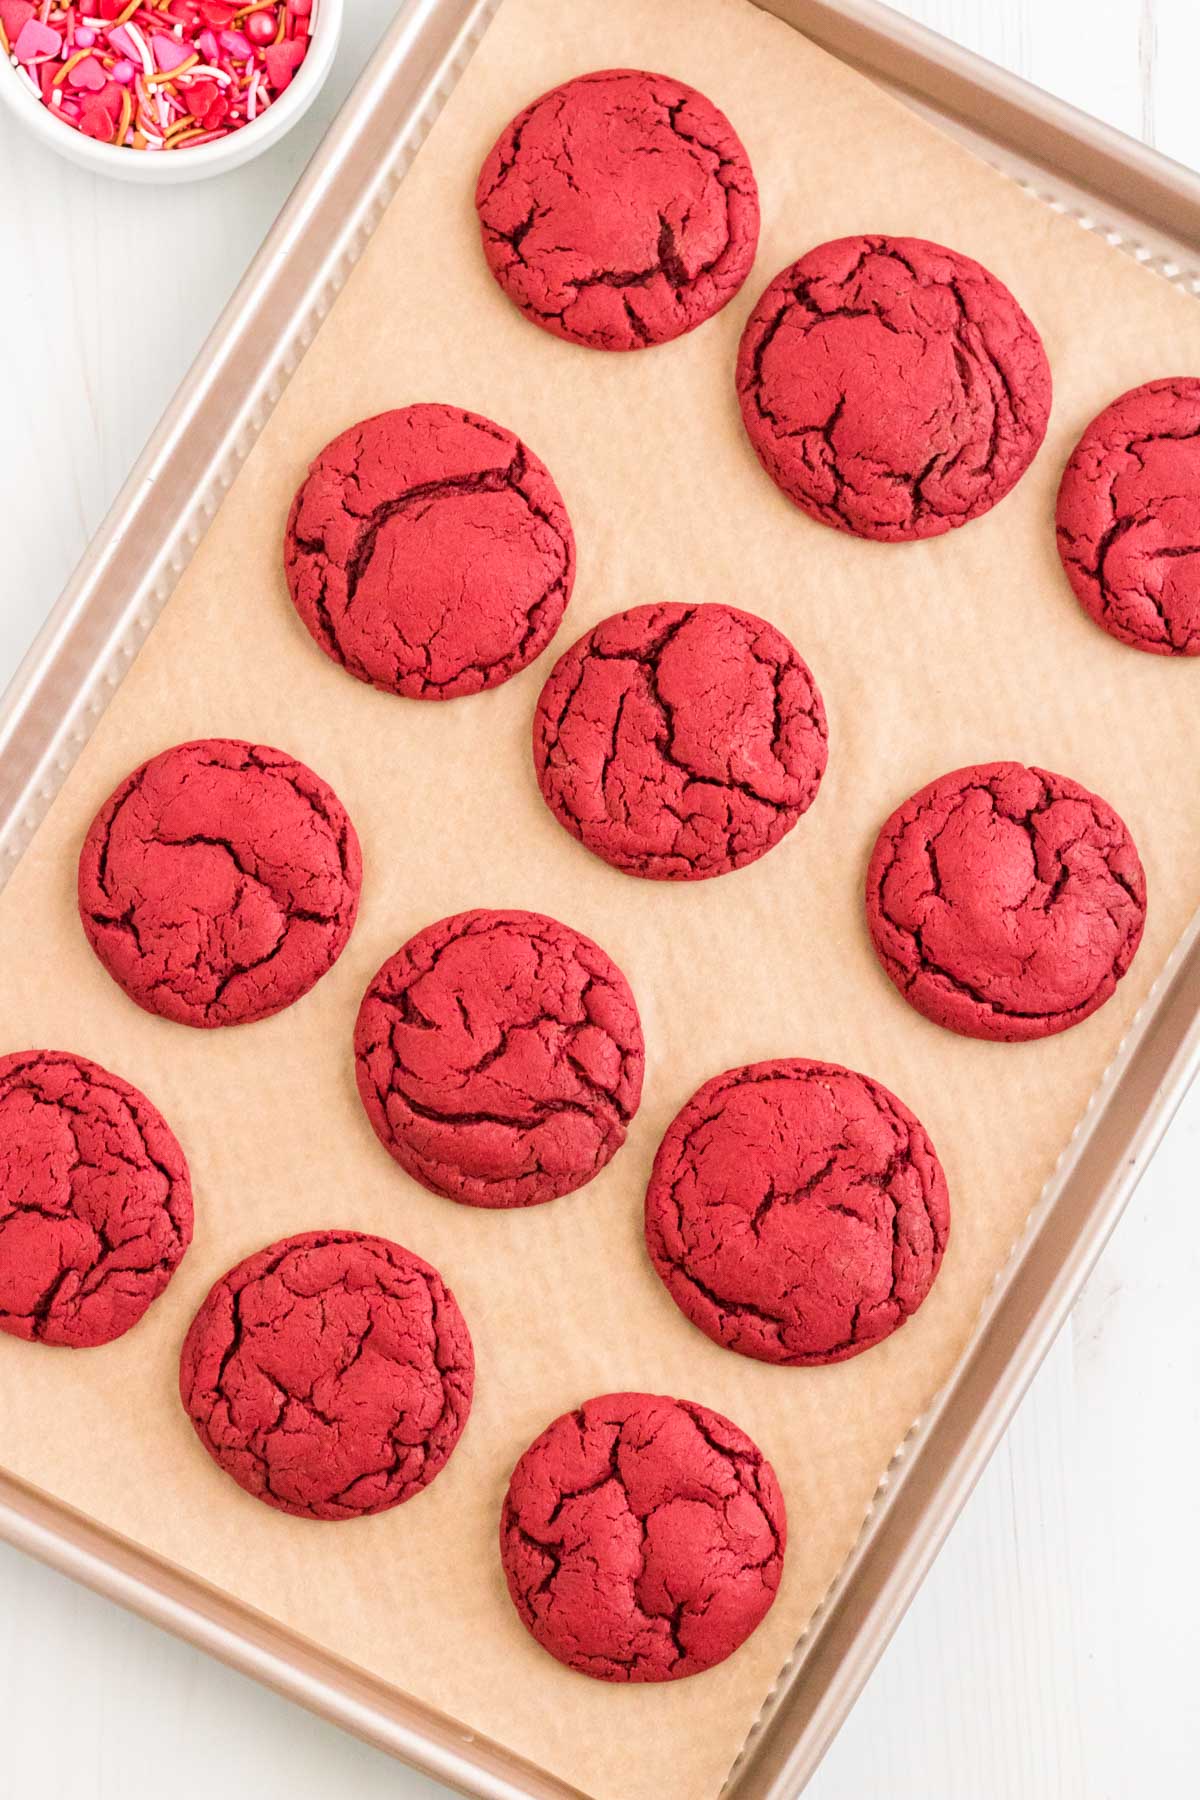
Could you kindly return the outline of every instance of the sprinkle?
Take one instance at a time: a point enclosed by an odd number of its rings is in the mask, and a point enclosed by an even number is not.
[[[89,0],[0,0],[0,60],[8,60],[20,79],[63,124],[103,143],[150,151],[200,147],[259,119],[290,84],[308,51],[315,0]]]
[[[19,64],[27,64],[48,56],[58,56],[60,48],[60,35],[31,16],[21,29],[12,48]]]
[[[156,87],[172,82],[177,78],[191,71],[199,62],[198,54],[193,52],[178,63],[162,71],[146,77],[147,85]]]
[[[144,73],[148,76],[155,73],[155,65],[149,47],[138,28],[133,23],[129,23],[123,28],[142,65]]]
[[[91,54],[86,51],[80,51],[72,56],[59,68],[54,77],[54,86],[59,87],[68,77],[73,69],[85,61]]]
[[[34,17],[36,10],[31,0],[0,0],[0,36],[3,40],[6,52],[12,54],[12,48],[27,22]]]

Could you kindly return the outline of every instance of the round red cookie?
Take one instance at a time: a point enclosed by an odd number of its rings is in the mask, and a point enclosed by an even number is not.
[[[436,1194],[475,1206],[502,1208],[532,1205],[564,1195],[591,1180],[620,1148],[640,1099],[644,1062],[642,1030],[634,998],[623,974],[600,947],[576,930],[533,912],[476,910],[439,921],[418,933],[381,967],[363,998],[355,1034],[356,1074],[363,1105],[380,1141],[404,1170]]]
[[[483,164],[475,194],[485,254],[495,279],[526,317],[562,338],[602,350],[632,350],[668,341],[692,329],[722,309],[742,285],[754,261],[759,225],[758,193],[746,153],[726,116],[696,90],[667,76],[631,70],[607,70],[576,78],[539,97],[507,126]]]
[[[1051,399],[1050,368],[1037,330],[1007,288],[974,259],[914,237],[863,236],[823,243],[781,272],[763,293],[745,328],[738,357],[737,384],[745,427],[759,459],[783,493],[814,518],[858,536],[892,542],[937,536],[986,512],[1007,494],[1031,462],[1045,434]]]
[[[131,999],[151,1013],[188,1025],[205,1028],[247,1023],[276,1013],[304,995],[336,961],[349,937],[357,912],[362,870],[358,838],[336,795],[312,770],[281,751],[240,741],[211,739],[182,744],[155,756],[124,780],[97,814],[84,841],[78,871],[79,910],[85,933],[99,960]]]
[[[792,1365],[833,1363],[856,1355],[890,1335],[922,1304],[937,1273],[949,1233],[949,1201],[942,1168],[920,1121],[880,1083],[836,1065],[791,1058],[733,1069],[704,1083],[674,1119],[657,1152],[645,1202],[645,1235],[652,1263],[683,1314],[718,1344],[762,1361]]]
[[[189,1170],[181,1147],[156,1108],[137,1088],[85,1058],[57,1051],[34,1050],[0,1058],[0,1329],[20,1338],[81,1349],[109,1343],[129,1330],[163,1291],[192,1240],[193,1209]]]
[[[513,1603],[532,1637],[561,1662],[581,1673],[612,1682],[660,1682],[696,1674],[725,1660],[750,1636],[770,1608],[780,1581],[786,1542],[786,1509],[774,1471],[754,1443],[724,1416],[692,1402],[633,1392],[598,1397],[554,1421],[529,1447],[516,1465],[501,1513],[501,1557]]]
[[[533,662],[554,635],[570,596],[575,570],[574,536],[561,496],[545,465],[511,432],[484,417],[445,405],[423,403],[377,415],[340,434],[319,453],[292,504],[285,537],[285,569],[292,600],[313,638],[333,661],[375,688],[412,698],[443,701],[496,686]]]
[[[1143,932],[1146,907],[1145,874],[1127,827],[1110,806],[1070,778],[1007,761],[964,768],[943,776],[915,794],[893,813],[880,832],[870,861],[866,890],[867,920],[883,968],[911,1005],[934,1022],[971,1037],[1007,1041],[1035,1039],[1057,1033],[1085,1019],[1108,999],[1133,959]]]
[[[1066,574],[1080,603],[1098,624],[1120,641],[1155,654],[1200,655],[1200,379],[1183,377],[1151,382],[1119,396],[1090,423],[1068,461],[1059,490],[1056,515],[1058,547]]]
[[[541,792],[560,823],[592,852],[629,874],[661,880],[690,880],[716,876],[758,860],[794,826],[816,795],[827,761],[827,726],[822,700],[810,671],[786,638],[764,620],[726,605],[646,605],[604,620],[560,657],[541,694],[534,721],[534,759]]]
[[[180,1360],[180,1397],[201,1442],[216,1462],[247,1492],[279,1510],[307,1518],[336,1521],[378,1513],[410,1499],[433,1481],[450,1456],[469,1417],[475,1365],[469,1331],[455,1299],[434,1268],[392,1241],[351,1231],[315,1231],[280,1240],[243,1261],[216,1282],[191,1323]]]

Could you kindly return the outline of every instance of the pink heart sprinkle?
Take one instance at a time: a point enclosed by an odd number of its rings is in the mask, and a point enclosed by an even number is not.
[[[115,27],[107,33],[108,42],[120,57],[135,63],[140,70],[142,65],[139,51],[133,40],[128,34],[124,27]]]
[[[253,56],[253,46],[245,34],[237,30],[223,30],[220,34],[220,45],[232,57],[237,60],[247,60]]]
[[[88,55],[71,69],[67,77],[69,85],[78,90],[98,92],[105,87],[107,78],[103,67],[94,56]]]
[[[27,64],[39,59],[58,55],[61,45],[61,40],[58,34],[33,17],[23,25],[12,51],[19,62]]]
[[[157,68],[161,71],[168,72],[177,68],[194,54],[191,46],[163,33],[151,33],[150,42]]]
[[[218,63],[219,49],[217,38],[211,30],[206,29],[200,32],[197,41],[201,54],[205,62],[211,65]]]

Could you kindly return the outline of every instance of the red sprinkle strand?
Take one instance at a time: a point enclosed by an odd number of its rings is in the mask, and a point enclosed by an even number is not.
[[[29,89],[65,124],[100,142],[155,152],[192,148],[225,137],[261,116],[290,84],[308,50],[317,0],[91,0],[61,4],[54,0],[0,0],[0,49]]]

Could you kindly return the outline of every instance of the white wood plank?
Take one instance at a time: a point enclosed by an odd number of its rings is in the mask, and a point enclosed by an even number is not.
[[[1145,99],[1139,46],[1152,44],[1152,0],[1005,0],[997,5],[985,0],[892,0],[896,9],[1137,137],[1141,133]],[[1185,8],[1191,0],[1177,0]]]
[[[342,1733],[5,1547],[0,1547],[0,1722],[3,1732],[0,1790],[7,1800],[35,1792],[52,1800],[209,1800],[216,1794],[239,1800],[438,1800],[447,1790]]]
[[[1197,72],[1200,67],[1200,9],[1193,0],[1154,0],[1154,52],[1151,106],[1154,142],[1163,152],[1192,167],[1198,162],[1197,139],[1200,130],[1200,106],[1197,99]]]

